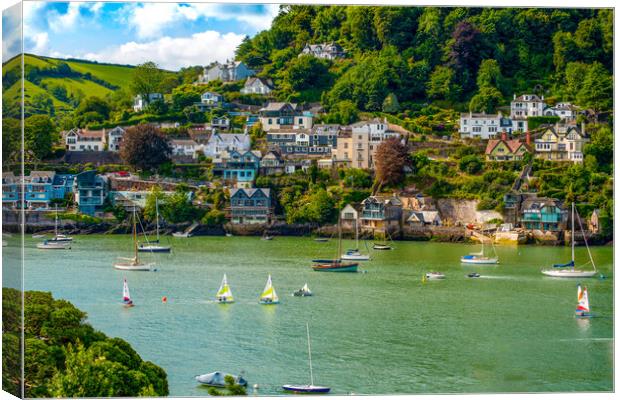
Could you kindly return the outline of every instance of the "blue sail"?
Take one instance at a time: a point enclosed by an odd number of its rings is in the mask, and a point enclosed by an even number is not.
[[[554,264],[553,267],[556,268],[573,267],[574,267],[574,260],[572,260],[568,263],[564,264]]]

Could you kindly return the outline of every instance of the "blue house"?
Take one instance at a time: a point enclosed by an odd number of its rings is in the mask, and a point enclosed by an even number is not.
[[[273,215],[273,211],[271,197],[270,189],[262,188],[245,189],[232,189],[230,195],[230,219],[232,224],[266,224],[270,223]]]
[[[242,153],[234,150],[232,152],[224,151],[219,158],[214,159],[213,172],[215,176],[220,176],[225,180],[233,183],[241,187],[250,187],[255,178],[260,166],[261,155],[259,151],[247,151]]]
[[[103,207],[104,202],[107,196],[108,188],[108,182],[106,177],[99,175],[93,170],[80,173],[76,176],[74,186],[75,200],[78,205],[79,212],[93,216],[98,212],[101,212]]]
[[[19,179],[11,172],[2,172],[2,202],[3,208],[13,209],[17,208],[20,201],[20,195],[19,197],[20,190]]]
[[[560,203],[557,199],[532,197],[525,199],[521,205],[520,222],[523,228],[530,230],[536,230],[557,232],[565,229],[567,213]]]

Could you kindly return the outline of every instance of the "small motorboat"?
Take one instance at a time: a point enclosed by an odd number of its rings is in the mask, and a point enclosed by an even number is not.
[[[442,273],[434,271],[433,271],[425,274],[426,279],[430,280],[434,280],[445,279],[445,275]]]
[[[157,244],[153,244],[153,242],[149,242],[151,243],[144,244],[140,244],[138,248],[138,252],[162,253],[170,253],[172,247],[168,246],[162,246]]]
[[[327,238],[315,238],[314,241],[316,242],[325,243],[323,242],[327,242],[330,240]]]
[[[470,278],[479,278],[481,275],[479,273],[473,272],[466,275],[466,276]]]
[[[57,242],[46,240],[45,241],[36,245],[37,248],[40,249],[61,250],[66,249],[71,249],[71,242]]]
[[[373,249],[376,250],[391,250],[392,248],[389,244],[383,243],[373,243]]]
[[[190,233],[184,232],[176,232],[172,233],[172,236],[178,238],[188,238],[192,235]]]
[[[293,296],[302,297],[311,296],[313,295],[310,289],[309,288],[307,282],[302,288],[298,290],[293,293]]]
[[[34,239],[41,239],[46,237],[46,235],[42,234],[33,234],[32,237]]]
[[[227,237],[231,237],[234,235],[231,233],[226,233],[225,236]]]
[[[211,373],[200,375],[195,376],[195,380],[201,384],[208,386],[221,387],[226,387],[225,377],[229,375],[233,377],[235,384],[243,386],[247,386],[247,381],[241,376],[230,374],[226,374],[219,371],[216,371]]]
[[[273,240],[274,237],[272,236],[266,235],[264,236],[260,239],[268,241]]]
[[[331,272],[357,272],[358,267],[358,263],[346,263],[339,260],[335,260],[327,263],[318,263],[312,266],[314,271]]]

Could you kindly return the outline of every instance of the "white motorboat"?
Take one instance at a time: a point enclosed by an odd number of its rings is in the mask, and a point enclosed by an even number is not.
[[[39,249],[60,250],[71,249],[71,243],[69,242],[56,242],[47,240],[38,244],[35,246]]]
[[[114,268],[119,270],[134,271],[149,271],[153,269],[154,263],[143,263],[139,260],[138,249],[137,235],[136,218],[136,211],[134,207],[133,212],[133,235],[132,235],[134,251],[134,257],[128,258],[118,257],[124,261],[117,262],[113,264]]]
[[[593,270],[589,270],[575,269],[575,241],[574,236],[575,208],[574,203],[572,203],[571,216],[572,221],[571,238],[571,261],[564,264],[554,264],[552,269],[540,270],[544,275],[552,277],[565,278],[586,278],[595,276],[597,272],[596,267],[585,236],[578,213],[577,214],[580,227],[584,241],[589,257],[590,261],[584,265],[591,263],[593,267]]]
[[[186,232],[175,232],[171,234],[173,235],[171,236],[178,238],[188,238],[192,235]]]
[[[445,275],[442,273],[434,271],[433,271],[425,274],[425,278],[429,280],[434,280],[445,279]]]
[[[344,254],[340,255],[342,260],[346,260],[365,261],[370,260],[370,256],[366,254],[362,254],[359,250],[359,231],[358,226],[356,221],[355,225],[356,241],[356,248],[347,250]]]

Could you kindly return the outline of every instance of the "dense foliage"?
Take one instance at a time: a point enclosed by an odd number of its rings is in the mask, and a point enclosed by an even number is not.
[[[126,163],[138,169],[145,170],[153,170],[157,168],[162,164],[168,161],[171,154],[171,150],[168,138],[161,133],[159,129],[151,125],[138,125],[134,127],[128,128],[123,138],[123,146],[121,150],[121,156]]]
[[[107,397],[168,396],[168,385],[165,371],[149,361],[143,361],[127,342],[118,338],[110,338],[85,323],[86,314],[65,300],[55,300],[49,292],[27,291],[24,295],[25,306],[24,313],[25,360],[24,375],[25,397]],[[11,351],[20,340],[20,326],[21,292],[14,289],[3,288],[3,347],[8,351],[3,353],[3,389],[19,396],[20,368],[10,368],[19,364],[19,352]]]

